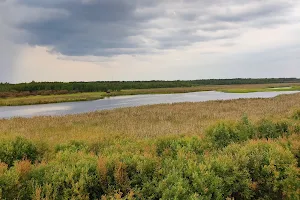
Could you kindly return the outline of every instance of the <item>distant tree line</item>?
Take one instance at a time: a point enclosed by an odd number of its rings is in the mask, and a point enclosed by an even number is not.
[[[98,92],[117,91],[127,89],[139,89],[162,88],[187,87],[201,86],[206,85],[223,85],[246,84],[259,84],[282,83],[300,83],[300,79],[294,78],[274,78],[252,79],[242,79],[214,79],[192,80],[183,81],[179,80],[173,81],[108,81],[86,82],[35,82],[14,84],[4,83],[0,83],[0,93],[8,92],[11,93],[35,93],[39,94],[48,93],[62,94],[64,93],[87,92]]]

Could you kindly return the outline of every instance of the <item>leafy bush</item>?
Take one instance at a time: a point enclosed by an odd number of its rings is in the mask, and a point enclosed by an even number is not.
[[[170,155],[168,156],[176,157],[179,151],[193,152],[199,155],[202,155],[203,153],[203,141],[202,141],[198,138],[194,137],[188,138],[183,137],[181,138],[164,138],[160,139],[156,142],[157,152],[158,156],[165,156]]]
[[[261,139],[262,138],[267,138],[265,139],[273,138],[277,138],[283,136],[288,136],[290,133],[289,126],[288,122],[284,121],[278,122],[275,123],[269,120],[263,119],[258,124],[257,131],[258,129],[257,137]]]
[[[56,146],[55,150],[56,152],[63,151],[69,151],[73,152],[82,151],[87,151],[88,147],[84,142],[78,141],[72,141],[68,144],[61,144]]]
[[[148,196],[155,195],[155,186],[154,182],[155,178],[159,176],[158,172],[159,166],[160,168],[159,160],[155,157],[148,155],[129,155],[123,154],[113,158],[99,157],[98,162],[98,172],[101,184],[101,188],[107,194],[114,194],[115,191],[119,191],[125,196],[133,191],[137,195],[144,196]]]
[[[294,133],[299,134],[300,132],[300,125],[299,124],[295,124],[292,126],[293,132]]]
[[[246,115],[244,115],[240,121],[236,124],[236,128],[241,141],[243,141],[254,138],[255,136],[256,130],[255,126],[251,123]]]
[[[258,129],[257,137],[261,139],[262,138],[267,138],[265,139],[272,138],[277,138],[281,135],[277,132],[276,127],[276,126],[272,121],[264,119],[258,123],[257,131]]]
[[[12,140],[1,141],[0,144],[0,161],[12,166],[14,161],[25,159],[25,158],[33,162],[38,158],[38,154],[37,147],[31,142],[26,139],[18,137],[16,139]]]
[[[249,177],[252,182],[249,186],[252,192],[251,199],[293,199],[298,198],[299,187],[299,171],[296,166],[297,162],[290,151],[277,144],[268,142],[258,141],[252,141],[243,146],[235,145],[227,147],[224,151],[225,154],[230,156],[231,158],[237,165],[242,167],[239,171],[246,171],[249,173]]]
[[[16,199],[17,195],[19,192],[20,187],[19,180],[19,175],[16,170],[8,169],[8,167],[6,163],[0,163],[0,199]]]
[[[294,114],[293,112],[292,118],[296,120],[300,120],[300,110],[296,110],[295,112],[294,110]]]
[[[210,174],[210,180],[213,175],[213,179],[218,180],[218,186],[211,187],[211,186],[204,183],[204,187],[209,188],[209,193],[211,193],[211,197],[215,197],[212,199],[226,199],[224,198],[233,199],[251,199],[252,195],[251,190],[249,186],[251,183],[251,178],[249,172],[245,169],[247,162],[247,158],[237,155],[238,158],[235,158],[230,155],[227,155],[222,152],[222,156],[220,155],[211,159],[207,159],[203,164],[204,171],[206,171],[205,175],[207,176],[206,173]],[[240,144],[238,147],[240,148]]]
[[[100,185],[99,178],[97,174],[97,169],[96,158],[95,156],[82,153],[75,153],[66,151],[57,153],[54,160],[45,165],[43,164],[38,166],[31,172],[30,177],[30,182],[32,186],[32,191],[30,192],[34,195],[37,190],[41,198],[52,199],[95,199],[100,197],[102,193]]]
[[[215,125],[211,127],[211,128],[207,130],[206,135],[208,139],[212,142],[213,146],[218,148],[222,148],[228,145],[233,142],[238,142],[239,140],[239,136],[234,124],[232,123],[228,123],[222,122]]]
[[[292,135],[291,137],[287,138],[283,138],[279,141],[281,145],[287,149],[289,149],[293,154],[296,159],[297,159],[298,167],[300,167],[300,136],[298,135]]]
[[[207,130],[206,135],[207,137],[214,147],[221,148],[222,148],[230,144],[230,143],[239,142],[245,141],[254,137],[255,133],[255,127],[251,124],[246,116],[244,116],[241,121],[237,123],[227,122],[222,122],[215,125],[214,125]]]
[[[297,198],[298,178],[299,174],[294,157],[291,152],[274,143],[250,141],[245,144],[235,144],[229,146],[214,156],[205,156],[203,161],[199,161],[192,159],[187,159],[183,157],[177,157],[177,159],[168,158],[163,160],[161,172],[162,179],[158,183],[157,192],[160,199],[254,199],[293,199]]]
[[[280,134],[280,136],[288,136],[290,133],[290,126],[288,122],[286,121],[282,121],[280,122],[276,122],[276,124],[275,122],[276,132]]]

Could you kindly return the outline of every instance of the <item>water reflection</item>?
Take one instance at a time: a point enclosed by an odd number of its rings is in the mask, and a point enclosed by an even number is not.
[[[281,94],[288,94],[297,93],[297,91],[260,92],[250,93],[225,93],[213,91],[206,92],[199,92],[176,94],[165,94],[145,95],[123,96],[107,98],[99,100],[94,101],[76,102],[72,102],[51,104],[39,105],[20,106],[4,107],[0,107],[0,118],[21,117],[44,116],[61,115],[82,113],[95,111],[98,110],[105,110],[124,107],[129,107],[145,105],[157,104],[166,103],[189,102],[200,102],[212,100],[226,100],[244,98],[269,98],[274,97]]]

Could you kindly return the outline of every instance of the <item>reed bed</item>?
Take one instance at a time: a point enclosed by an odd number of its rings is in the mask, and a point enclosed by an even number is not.
[[[229,120],[238,120],[243,114],[247,114],[250,119],[256,121],[262,118],[280,119],[289,116],[291,112],[300,108],[300,93],[289,95],[281,95],[274,98],[266,99],[244,99],[224,101],[215,101],[192,103],[184,103],[166,104],[143,106],[139,107],[123,108],[107,111],[103,111],[81,114],[53,117],[42,117],[24,118],[0,119],[0,138],[12,138],[18,136],[24,137],[34,141],[45,141],[52,144],[67,142],[73,140],[80,140],[90,142],[100,139],[106,139],[118,137],[123,138],[125,137],[135,139],[153,138],[161,136],[172,135],[202,134],[205,129],[212,124],[224,119]]]

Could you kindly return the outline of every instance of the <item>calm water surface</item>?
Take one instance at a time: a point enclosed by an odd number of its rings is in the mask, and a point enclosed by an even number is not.
[[[0,107],[0,118],[22,117],[45,116],[63,115],[70,114],[74,114],[90,112],[100,110],[106,110],[124,107],[131,107],[145,105],[157,104],[166,103],[189,102],[200,102],[214,100],[225,100],[245,98],[269,98],[274,97],[281,94],[288,94],[297,93],[297,91],[264,92],[246,93],[225,93],[213,91],[209,91],[207,92],[195,92],[191,93],[171,94],[140,95],[112,97],[104,99],[92,101],[74,102],[60,103],[50,104],[36,105],[22,106]]]

